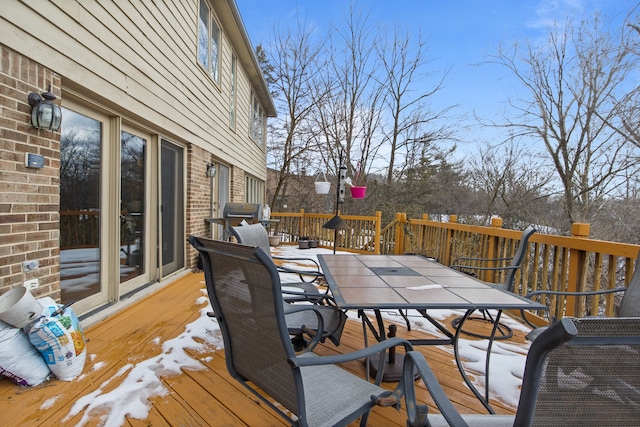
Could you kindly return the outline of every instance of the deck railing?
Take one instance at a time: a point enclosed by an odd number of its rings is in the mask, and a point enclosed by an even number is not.
[[[272,213],[272,218],[281,220],[277,228],[285,243],[295,244],[298,237],[305,236],[319,239],[322,246],[333,247],[334,236],[338,236],[337,245],[338,249],[361,253],[417,253],[438,259],[442,263],[449,266],[456,257],[467,256],[488,258],[509,257],[516,251],[522,231],[502,229],[502,219],[494,218],[490,227],[476,226],[457,223],[456,215],[452,215],[448,222],[430,221],[426,215],[419,219],[407,219],[406,214],[398,213],[393,221],[382,229],[380,212],[372,217],[341,215],[342,219],[350,226],[352,230],[335,232],[321,227],[334,215],[310,214],[302,211],[297,213]],[[564,290],[573,291],[600,290],[626,286],[632,277],[635,260],[638,256],[640,246],[635,245],[589,239],[589,224],[575,223],[572,228],[572,236],[551,235],[538,232],[531,237],[525,258],[515,280],[514,292],[523,296],[534,290]],[[539,324],[566,316],[615,315],[622,292],[599,297],[535,297],[549,307],[549,312],[534,313],[527,318]],[[496,283],[504,280],[504,275],[493,272],[486,272],[479,275],[480,279]]]
[[[340,217],[349,228],[349,230],[339,230],[327,229],[323,227],[334,215],[330,214],[321,214],[307,213],[302,210],[300,212],[290,213],[272,213],[271,218],[280,221],[271,225],[270,233],[279,235],[283,244],[296,244],[299,239],[305,237],[318,240],[321,246],[333,248],[335,241],[337,249],[360,253],[367,253],[380,254],[380,239],[376,237],[380,235],[381,213],[378,212],[373,216],[340,215]]]
[[[81,211],[60,211],[60,248],[65,249],[93,247],[98,247],[99,243],[100,215],[100,211],[94,211],[85,210]]]
[[[455,258],[465,256],[491,258],[512,256],[519,243],[522,231],[502,229],[502,219],[494,218],[490,227],[459,224],[455,215],[450,216],[449,222],[432,221],[425,215],[419,219],[408,219],[405,213],[398,213],[391,223],[382,228],[382,213],[376,212],[374,216],[339,215],[349,229],[336,231],[322,227],[335,215],[308,213],[303,211],[292,213],[273,212],[270,217],[278,222],[272,222],[270,232],[280,234],[283,244],[296,244],[299,238],[306,237],[318,240],[321,246],[343,250],[359,253],[384,254],[417,253],[438,259],[442,264],[450,265]],[[532,235],[522,266],[515,278],[514,292],[523,296],[532,291],[541,290],[567,290],[571,291],[600,290],[626,286],[630,281],[640,246],[589,239],[589,224],[575,223],[570,237],[539,233]],[[564,316],[615,315],[622,293],[597,297],[536,297],[550,308],[548,312],[537,313],[539,323]],[[60,212],[61,248],[85,247],[98,245],[92,236],[98,236],[99,217],[97,212],[80,211],[76,212]],[[503,275],[487,272],[479,275],[482,280],[498,283],[504,279]]]

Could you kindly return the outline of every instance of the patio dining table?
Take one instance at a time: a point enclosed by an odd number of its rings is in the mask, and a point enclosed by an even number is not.
[[[334,255],[320,254],[318,259],[337,306],[342,309],[357,309],[363,321],[379,341],[387,338],[381,311],[386,310],[415,310],[442,332],[444,338],[410,340],[415,345],[436,345],[449,344],[453,346],[456,364],[464,381],[489,412],[494,413],[489,403],[489,361],[497,324],[503,310],[546,310],[546,306],[504,290],[491,286],[472,277],[443,265],[431,259],[417,255],[384,255],[342,254]],[[459,339],[464,323],[471,313],[479,309],[498,310],[487,348],[484,396],[480,393],[467,376],[458,351]],[[429,314],[428,309],[457,309],[466,310],[461,323],[453,332]],[[398,376],[392,370],[401,368],[400,364],[387,361],[385,375],[389,369],[391,381]],[[376,318],[377,330],[365,314],[364,310],[373,310]]]

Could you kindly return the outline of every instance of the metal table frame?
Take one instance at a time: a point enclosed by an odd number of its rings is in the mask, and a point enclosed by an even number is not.
[[[487,284],[429,259],[418,255],[366,255],[350,254],[324,255],[320,254],[318,259],[337,306],[341,309],[356,309],[362,319],[366,345],[368,345],[366,331],[367,326],[379,342],[387,338],[381,310],[415,310],[444,334],[446,338],[409,340],[415,345],[453,345],[455,361],[461,376],[469,388],[490,413],[495,413],[489,403],[489,365],[492,346],[502,311],[508,309],[530,309],[534,310],[547,309],[544,305]],[[473,312],[480,309],[498,311],[489,340],[485,362],[485,385],[484,396],[478,391],[466,374],[459,354],[458,343],[464,323]],[[461,309],[466,310],[458,328],[453,333],[427,313],[429,309]],[[369,318],[364,314],[364,310],[374,310],[378,330]]]

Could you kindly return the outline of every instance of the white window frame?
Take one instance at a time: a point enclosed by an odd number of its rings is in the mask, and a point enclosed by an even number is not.
[[[200,0],[199,4],[197,40],[197,61],[207,72],[214,82],[219,83],[220,75],[220,40],[221,32],[220,27],[213,13],[213,9],[207,0]]]
[[[230,111],[229,122],[231,129],[236,130],[236,108],[237,78],[237,59],[236,54],[232,53],[231,61],[230,96]]]
[[[265,136],[266,138],[265,125],[266,121],[264,111],[259,99],[252,90],[250,113],[251,115],[249,122],[250,129],[249,130],[249,134],[256,144],[262,147],[265,147]]]
[[[263,203],[264,199],[265,187],[264,181],[250,175],[246,175],[245,182],[245,203]]]

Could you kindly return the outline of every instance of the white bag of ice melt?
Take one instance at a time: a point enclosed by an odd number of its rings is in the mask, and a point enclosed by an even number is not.
[[[22,329],[11,326],[3,322],[0,322],[0,376],[4,376],[16,384],[22,386],[34,386],[42,383],[47,380],[51,373],[40,354],[30,342],[28,336]]]

